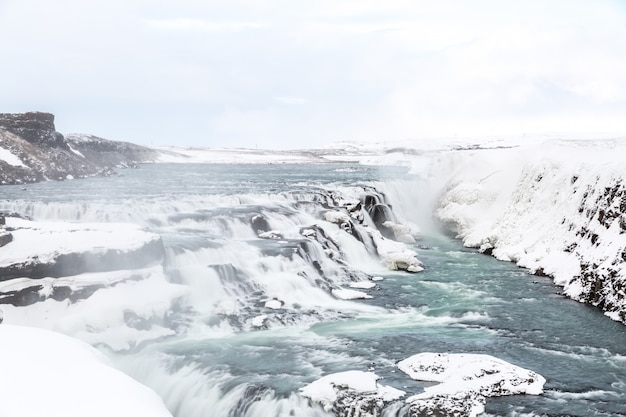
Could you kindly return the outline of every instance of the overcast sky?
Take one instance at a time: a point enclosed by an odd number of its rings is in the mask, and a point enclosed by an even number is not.
[[[55,113],[57,129],[63,133],[79,132],[149,145],[219,146],[273,148],[308,148],[338,141],[385,142],[452,137],[488,137],[545,133],[626,135],[626,1],[618,0],[373,0],[223,0],[0,0],[0,112],[45,111]]]

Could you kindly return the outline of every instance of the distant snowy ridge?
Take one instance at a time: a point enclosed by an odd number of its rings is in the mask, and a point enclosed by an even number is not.
[[[347,162],[358,162],[368,155],[378,155],[379,151],[374,152],[355,149],[320,149],[298,150],[279,150],[232,148],[173,147],[169,146],[152,148],[161,154],[156,161],[162,163],[200,163],[233,164],[317,164]]]
[[[626,323],[626,169],[623,163],[626,147],[626,140],[603,140],[599,141],[553,141],[542,144],[509,149],[444,152],[426,169],[433,178],[445,178],[436,214],[468,247],[474,247],[499,259],[514,262],[536,274],[544,274],[553,277],[556,284],[563,286],[565,294],[573,299],[600,307],[611,318]]]

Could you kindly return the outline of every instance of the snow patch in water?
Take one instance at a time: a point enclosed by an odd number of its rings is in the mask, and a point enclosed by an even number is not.
[[[344,300],[363,299],[370,299],[373,297],[364,292],[350,289],[340,288],[331,290],[332,294],[336,297]]]
[[[439,384],[425,388],[423,393],[409,397],[406,401],[414,407],[421,409],[428,409],[446,404],[451,410],[471,404],[470,415],[474,416],[484,412],[485,397],[489,397],[520,394],[539,395],[543,393],[543,387],[546,381],[542,376],[534,372],[514,365],[489,355],[473,354],[421,353],[406,359],[398,363],[398,368],[415,380],[438,382]]]
[[[405,393],[395,388],[378,384],[379,376],[372,372],[354,371],[345,371],[325,376],[300,389],[301,395],[322,404],[327,411],[331,410],[335,402],[339,399],[338,394],[338,390],[343,389],[348,391],[349,395],[354,395],[361,398],[368,396],[374,397],[386,402],[395,400],[401,398]]]

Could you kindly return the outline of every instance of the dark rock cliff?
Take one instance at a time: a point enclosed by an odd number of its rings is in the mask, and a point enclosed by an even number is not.
[[[55,131],[54,119],[54,115],[49,113],[37,112],[27,112],[29,113],[6,114],[0,114],[0,127],[1,127],[35,145],[51,147],[59,147],[69,150],[64,140],[63,135]]]
[[[31,112],[16,114],[0,114],[0,184],[19,184],[50,180],[59,180],[111,174],[114,168],[134,166],[139,163],[152,162],[158,158],[158,152],[141,146],[123,142],[112,141],[87,135],[69,135],[65,137],[55,129],[54,115],[48,113]]]

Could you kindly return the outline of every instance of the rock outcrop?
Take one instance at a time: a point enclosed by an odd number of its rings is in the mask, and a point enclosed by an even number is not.
[[[54,115],[49,113],[37,112],[30,112],[26,113],[6,114],[0,114],[0,127],[1,127],[35,145],[50,147],[59,147],[69,150],[64,140],[63,135],[55,131],[54,119]]]
[[[0,185],[32,183],[33,182],[112,174],[114,168],[134,166],[139,163],[152,162],[158,157],[159,153],[151,149],[124,142],[117,142],[86,135],[69,135],[65,137],[55,129],[53,114],[39,112],[14,114],[0,114]]]

